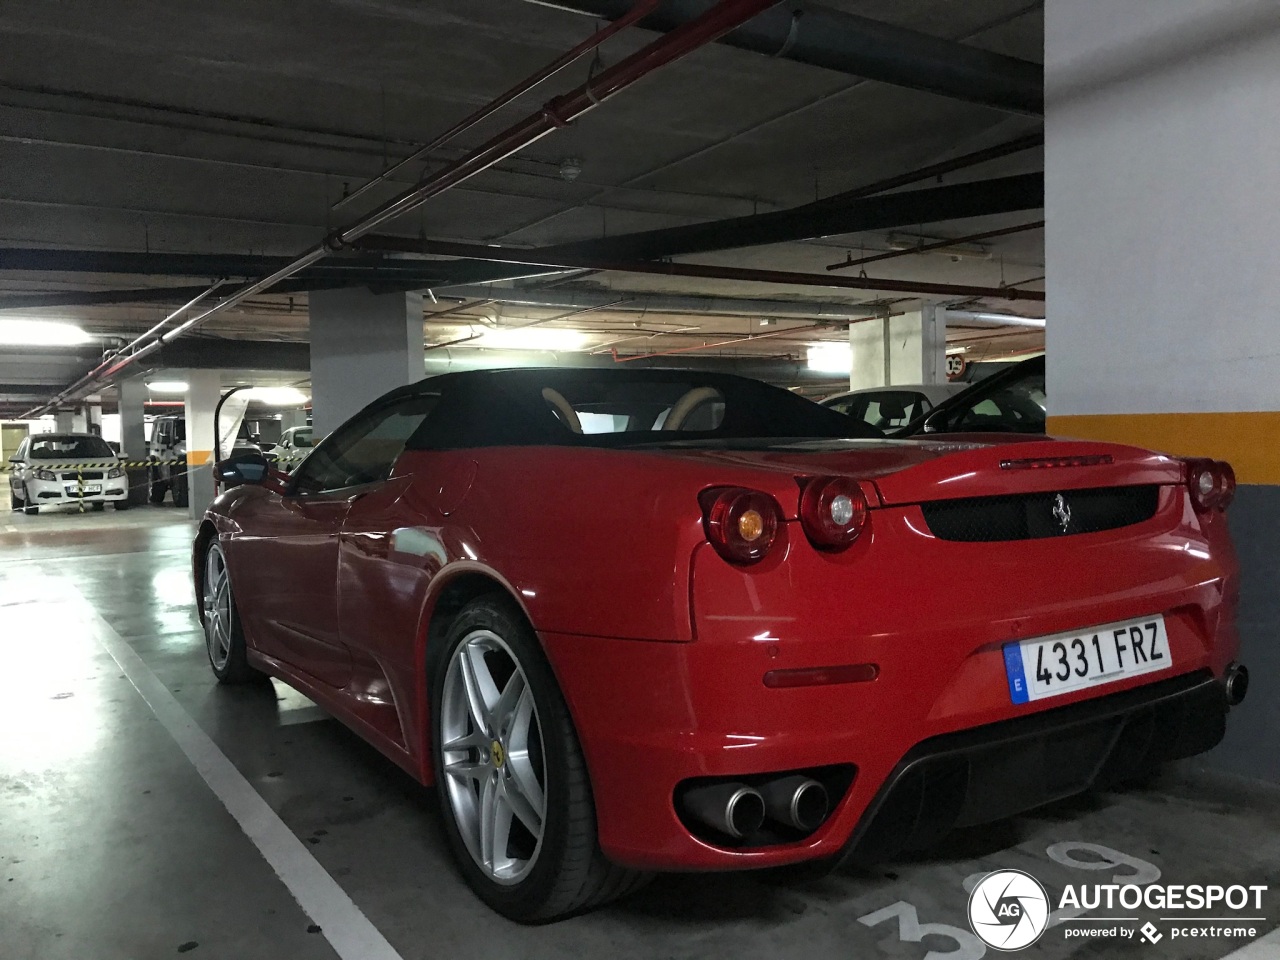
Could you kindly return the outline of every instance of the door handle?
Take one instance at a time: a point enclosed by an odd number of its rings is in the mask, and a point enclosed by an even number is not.
[[[368,491],[356,493],[349,497],[346,502],[348,506],[353,505],[360,500],[367,496]]]

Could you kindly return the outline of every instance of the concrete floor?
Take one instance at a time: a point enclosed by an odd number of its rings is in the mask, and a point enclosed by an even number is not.
[[[810,883],[779,875],[664,876],[627,901],[557,925],[523,930],[487,911],[462,885],[443,846],[435,797],[287,687],[219,690],[210,674],[193,612],[188,563],[192,526],[172,508],[144,508],[124,513],[0,515],[0,664],[9,680],[0,706],[0,955],[7,960],[111,960],[191,955],[224,958],[558,958],[570,951],[585,957],[832,957],[976,960],[986,952],[967,924],[964,878],[1006,866],[1031,872],[1056,896],[1063,886],[1142,874],[1139,882],[1185,883],[1268,884],[1256,938],[1129,942],[1066,939],[1070,923],[1055,924],[1026,955],[1041,957],[1163,956],[1265,960],[1280,952],[1280,790],[1185,766],[1168,772],[1153,787],[1078,799],[999,825],[958,835],[930,853],[872,871],[844,872]],[[238,800],[240,812],[262,803],[249,838],[210,785],[251,785]],[[351,900],[319,926],[293,896],[311,904]],[[1064,843],[1101,845],[1126,855],[1125,866],[1096,870],[1107,851]],[[189,757],[207,738],[217,746],[201,761],[208,783]]]

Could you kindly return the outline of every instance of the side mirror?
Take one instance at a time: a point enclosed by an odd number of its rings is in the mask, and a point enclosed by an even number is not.
[[[8,462],[16,464],[19,464],[23,462],[17,455],[13,455],[8,458]]]
[[[229,488],[245,484],[260,484],[266,480],[269,474],[269,464],[261,453],[247,452],[238,454],[216,464],[214,470],[218,481],[224,486]]]

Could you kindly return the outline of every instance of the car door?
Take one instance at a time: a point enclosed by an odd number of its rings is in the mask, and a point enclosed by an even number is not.
[[[12,495],[20,498],[24,497],[25,467],[26,455],[30,442],[29,436],[21,442],[16,452],[10,459],[11,470],[9,479]]]
[[[233,540],[231,563],[238,572],[237,592],[255,644],[266,654],[282,660],[332,686],[345,687],[351,677],[351,659],[339,632],[338,550],[342,527],[352,505],[384,485],[406,441],[425,416],[422,397],[400,398],[366,409],[325,440],[295,474],[285,495],[257,498],[237,515],[246,534]]]

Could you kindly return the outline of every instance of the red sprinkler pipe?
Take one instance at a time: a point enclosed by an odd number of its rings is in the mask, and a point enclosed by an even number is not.
[[[721,0],[706,13],[665,34],[567,94],[552,99],[543,108],[451,164],[423,178],[419,183],[356,221],[331,233],[322,243],[302,253],[284,267],[242,287],[206,311],[199,313],[144,347],[140,347],[140,337],[121,350],[141,349],[112,368],[116,371],[251,296],[261,293],[383,224],[413,210],[435,196],[484,171],[600,105],[654,71],[718,39],[781,0]],[[30,416],[47,409],[47,405],[31,411]]]

